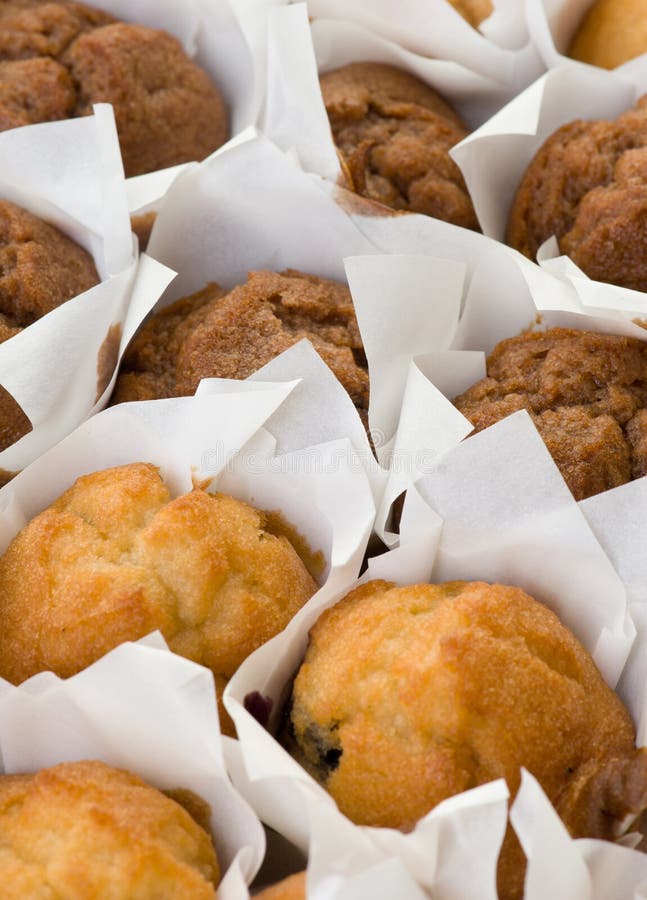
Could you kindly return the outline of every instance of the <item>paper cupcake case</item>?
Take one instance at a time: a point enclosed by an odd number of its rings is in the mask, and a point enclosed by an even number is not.
[[[595,537],[526,414],[521,412],[444,454],[408,494],[403,513],[400,547],[372,560],[362,581],[377,577],[402,584],[460,579],[495,581],[518,585],[553,609],[589,650],[611,687],[616,685],[634,644],[635,629],[629,615],[624,584]],[[226,688],[225,703],[238,728],[240,756],[229,764],[235,783],[262,819],[314,858],[319,854],[333,858],[347,831],[358,830],[352,875],[360,871],[370,848],[375,860],[399,859],[419,884],[435,898],[496,898],[494,872],[507,818],[507,790],[504,782],[493,782],[447,800],[420,821],[412,834],[349,825],[329,797],[245,710],[245,697],[254,690],[273,699],[274,727],[290,681],[304,654],[309,629],[323,610],[335,604],[354,584],[321,592],[307,604],[283,632],[248,658]],[[529,787],[518,797],[538,815],[548,803],[540,792],[538,800]],[[545,862],[547,846],[541,834],[528,844],[530,858]],[[645,701],[644,682],[622,696],[635,708]],[[313,810],[332,824],[317,831]]]
[[[56,308],[0,346],[0,382],[22,408],[32,424],[32,431],[0,453],[0,468],[10,473],[20,470],[107,402],[117,362],[133,333],[174,275],[153,260],[137,260],[128,218],[123,173],[111,106],[98,105],[92,117],[30,126],[0,133],[0,196],[19,205],[63,231],[92,255],[102,282]]]
[[[548,72],[450,152],[463,172],[483,233],[500,241],[505,241],[506,225],[514,196],[529,163],[548,137],[563,125],[576,119],[613,119],[629,109],[647,89],[647,71],[636,70],[613,73],[587,66],[568,65]],[[624,312],[629,319],[646,312],[645,293],[598,282],[588,278],[568,257],[561,257],[555,239],[549,239],[538,251],[538,263],[574,287],[583,306],[606,307]]]

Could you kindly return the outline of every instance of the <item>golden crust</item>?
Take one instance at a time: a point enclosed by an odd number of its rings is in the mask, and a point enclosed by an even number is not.
[[[270,524],[265,514],[232,497],[196,490],[172,500],[155,467],[142,462],[84,475],[59,499],[30,522],[14,539],[0,561],[0,673],[15,684],[38,672],[50,669],[64,678],[74,674],[122,642],[137,639],[158,628],[174,651],[212,669],[219,689],[253,650],[284,628],[317,587],[291,543]]]
[[[494,8],[491,0],[449,0],[450,4],[475,28],[484,20],[492,14]]]
[[[609,69],[614,68],[647,51],[647,7],[643,0],[598,0],[591,7],[578,29],[568,52],[569,56],[584,62]]]
[[[306,894],[306,872],[300,872],[289,877],[255,895],[254,900],[305,900]]]
[[[153,896],[158,900],[207,900],[216,896],[215,887],[219,879],[219,867],[210,837],[183,807],[131,774],[94,761],[61,764],[32,775],[0,776],[0,830],[3,836],[0,857],[0,878],[3,899],[16,900],[63,897],[67,900],[87,900],[91,897],[109,897],[119,900],[144,900]]]
[[[523,765],[537,777],[551,800],[566,809],[580,805],[572,824],[592,819],[597,794],[608,792],[611,762],[623,759],[644,791],[647,780],[642,754],[635,753],[633,723],[619,700],[605,684],[588,653],[549,610],[516,587],[460,582],[438,585],[415,585],[401,588],[385,582],[371,582],[356,589],[321,617],[311,631],[308,651],[294,683],[287,742],[290,751],[332,795],[343,813],[359,824],[410,829],[421,816],[447,797],[503,776],[515,794]],[[503,896],[517,896],[522,857],[509,836],[502,859]],[[589,791],[571,790],[586,770]],[[625,811],[641,799],[637,788],[624,802]]]

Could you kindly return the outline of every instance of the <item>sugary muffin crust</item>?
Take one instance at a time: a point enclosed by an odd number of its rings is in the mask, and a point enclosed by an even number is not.
[[[554,328],[544,332],[527,332],[498,344],[487,361],[487,376],[453,401],[479,431],[521,408],[528,411],[575,498],[580,500],[647,474],[647,343],[625,337]]]
[[[168,33],[119,21],[107,13],[67,0],[10,0],[0,5],[0,129],[38,122],[90,114],[94,103],[111,103],[114,108],[126,175],[130,176],[205,157],[228,138],[227,114],[221,96],[205,72],[187,57],[178,41]]]
[[[647,291],[647,96],[643,96],[634,107],[614,121],[575,121],[561,127],[547,140],[531,162],[518,188],[508,223],[507,242],[533,260],[541,244],[553,234],[557,237],[561,251],[570,256],[590,278],[638,290]]]
[[[334,139],[341,156],[350,188],[359,194],[395,209],[422,213],[473,229],[479,227],[461,172],[448,155],[449,149],[466,137],[468,132],[455,112],[435,91],[413,76],[399,69],[383,64],[365,62],[351,64],[320,76],[320,84]]]

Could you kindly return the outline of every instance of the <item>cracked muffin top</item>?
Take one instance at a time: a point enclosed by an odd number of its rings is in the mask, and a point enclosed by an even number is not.
[[[64,763],[32,774],[0,775],[0,824],[3,846],[0,856],[0,875],[6,900],[59,897],[76,900],[102,896],[123,900],[139,897],[154,897],[160,900],[215,900],[220,871],[210,836],[182,805],[129,773],[95,761]]]
[[[351,64],[320,76],[320,84],[335,143],[339,151],[348,185],[356,193],[394,209],[422,213],[472,229],[478,229],[476,217],[462,174],[448,154],[448,150],[469,134],[457,114],[433,89],[405,71],[380,63],[364,62]]]
[[[637,816],[643,807],[647,777],[647,752],[634,750],[635,731],[627,710],[603,680],[589,654],[549,609],[516,587],[464,582],[402,586],[375,580],[359,587],[322,615],[311,630],[307,652],[295,679],[288,719],[286,744],[291,753],[332,796],[343,813],[359,824],[410,830],[423,815],[447,797],[502,777],[514,796],[519,786],[522,765],[536,777],[573,835],[614,838],[628,816]],[[502,900],[523,895],[523,853],[509,830],[499,864],[499,887]]]
[[[237,287],[228,293],[215,284],[177,302],[148,320],[129,347],[123,359],[112,402],[120,402],[195,394],[201,379],[212,377],[244,379],[301,339],[307,338],[343,385],[360,411],[368,409],[368,372],[350,292],[344,284],[291,270],[280,273],[265,271],[251,273],[246,284]]]
[[[642,54],[647,52],[647,6],[643,0],[597,0],[591,7],[579,26],[568,52],[569,56],[584,62],[609,69],[614,68]]]
[[[126,176],[131,176],[202,158],[224,143],[228,136],[227,113],[221,96],[205,72],[188,58],[178,40],[165,32],[121,22],[105,12],[68,0],[5,0],[0,6],[0,130],[29,124],[91,114],[94,102],[113,104]]]
[[[155,466],[138,462],[85,475],[17,534],[0,560],[0,675],[16,685],[38,672],[50,670],[64,678],[73,675],[121,643],[138,639],[159,629],[172,650],[213,670],[219,697],[228,679],[252,651],[283,629],[318,587],[289,538],[290,529],[274,515],[266,514],[230,496],[199,490],[172,499]]]
[[[631,338],[553,327],[545,332],[527,332],[499,343],[487,359],[487,376],[453,401],[478,432],[517,410],[527,409],[575,498],[580,500],[647,474],[647,344]]]
[[[561,252],[569,256],[591,278],[637,290],[647,291],[647,94],[634,107],[613,121],[575,121],[561,127],[545,142],[528,167],[515,196],[508,223],[507,243],[533,260],[541,244],[553,235],[557,237]]]
[[[0,200],[0,343],[9,339],[41,317],[66,301],[91,288],[100,281],[91,255],[56,228],[12,203]],[[0,452],[31,431],[31,424],[21,408],[6,390],[0,386]]]

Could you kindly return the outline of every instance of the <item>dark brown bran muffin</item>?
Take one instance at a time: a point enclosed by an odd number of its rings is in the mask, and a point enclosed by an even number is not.
[[[478,431],[523,408],[528,411],[575,498],[580,500],[647,474],[647,344],[626,337],[555,328],[543,332],[527,332],[499,343],[487,360],[487,376],[453,401]]]
[[[368,373],[349,289],[340,283],[291,270],[280,273],[265,271],[251,273],[246,284],[238,286],[228,293],[215,284],[180,300],[150,319],[139,332],[124,355],[112,403],[194,394],[202,378],[214,377],[245,379],[275,357],[303,338],[308,338],[345,388],[360,411],[368,409]]]
[[[447,151],[469,134],[457,114],[435,91],[413,76],[392,66],[363,61],[321,75],[320,84],[334,139],[341,156],[349,186],[357,193],[395,209],[422,213],[472,229],[478,229],[476,216],[460,170],[449,156]]]
[[[569,256],[591,278],[637,290],[647,291],[647,94],[634,107],[613,121],[575,121],[563,126],[547,140],[531,162],[519,186],[510,214],[506,239],[510,245],[532,259],[543,242],[553,235],[557,236],[561,252]]]
[[[94,103],[113,104],[127,177],[205,157],[228,139],[227,114],[221,96],[204,71],[187,57],[179,42],[169,34],[146,27],[120,22],[107,13],[67,0],[19,0],[0,3],[0,129],[33,123],[90,114]]]

